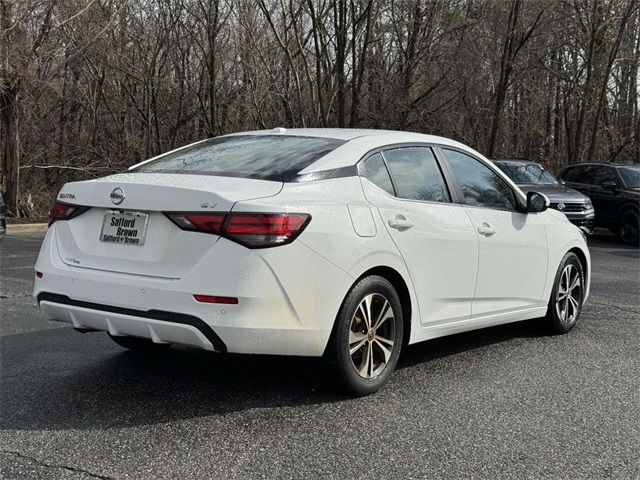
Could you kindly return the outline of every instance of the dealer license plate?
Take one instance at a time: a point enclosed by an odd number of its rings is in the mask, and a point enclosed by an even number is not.
[[[144,245],[149,215],[147,213],[128,211],[109,210],[105,214],[100,235],[100,242],[143,246]]]

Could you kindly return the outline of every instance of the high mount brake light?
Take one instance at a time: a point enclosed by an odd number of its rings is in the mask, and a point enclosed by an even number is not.
[[[294,213],[213,213],[163,212],[180,229],[220,235],[250,248],[266,248],[290,243],[302,232],[311,219],[310,215]]]
[[[67,220],[76,217],[90,208],[85,206],[72,205],[57,201],[54,201],[49,211],[49,225],[56,221],[61,220]]]

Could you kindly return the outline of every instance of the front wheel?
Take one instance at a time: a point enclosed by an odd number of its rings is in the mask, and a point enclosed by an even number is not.
[[[368,395],[377,391],[386,383],[396,366],[402,345],[403,335],[403,318],[400,300],[391,283],[382,277],[373,275],[362,279],[350,291],[344,301],[338,314],[326,356],[333,376],[342,389],[351,395],[358,396]]]
[[[552,332],[558,334],[564,334],[569,332],[576,324],[580,315],[584,296],[585,282],[583,266],[576,254],[570,252],[566,254],[561,262],[556,275],[552,292],[548,307],[546,319]]]
[[[640,244],[640,216],[635,210],[625,210],[620,217],[617,230],[617,235],[624,244],[636,246]]]

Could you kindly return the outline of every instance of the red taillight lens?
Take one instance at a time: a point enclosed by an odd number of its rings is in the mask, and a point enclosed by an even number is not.
[[[223,236],[250,248],[265,248],[290,243],[302,232],[310,220],[310,215],[306,214],[272,213],[189,213],[165,212],[166,216],[181,229],[185,230],[216,234]]]
[[[209,233],[220,234],[223,223],[226,215],[222,213],[167,213],[166,215],[179,227],[184,230],[199,231]]]
[[[78,206],[72,205],[57,201],[54,201],[51,207],[49,213],[49,218],[51,223],[57,220],[64,220],[70,218],[73,214],[78,208]]]
[[[229,215],[223,226],[223,232],[225,236],[239,243],[251,248],[261,248],[289,243],[302,231],[311,216],[304,214],[249,214],[239,213]]]

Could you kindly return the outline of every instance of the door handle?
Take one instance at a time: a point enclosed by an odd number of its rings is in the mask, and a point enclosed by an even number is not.
[[[414,226],[413,223],[408,220],[402,215],[398,215],[393,219],[388,220],[388,225],[392,228],[402,231],[402,230],[406,230]]]
[[[477,228],[478,233],[487,237],[491,236],[496,233],[495,229],[489,224],[485,222]]]

